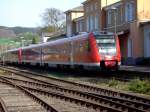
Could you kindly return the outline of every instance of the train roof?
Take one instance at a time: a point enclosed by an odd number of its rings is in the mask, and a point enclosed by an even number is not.
[[[82,34],[70,37],[56,40],[50,41],[42,44],[42,46],[51,44],[51,46],[54,42],[54,44],[58,43],[62,43],[70,41],[79,39],[80,37],[85,38],[87,38],[89,33],[82,33]]]
[[[5,53],[15,51],[19,50],[21,48],[14,48],[16,49],[12,49],[5,51]]]
[[[61,43],[62,43],[70,41],[79,39],[81,36],[82,38],[85,37],[86,39],[86,36],[87,38],[89,33],[80,33],[82,34],[78,35],[66,38],[58,39],[59,40],[54,40],[47,42],[33,45],[23,47],[12,49],[5,52],[9,52],[18,51],[19,49],[26,50],[24,49],[29,49],[39,47],[51,44],[51,45],[54,44],[58,43],[56,44]]]
[[[70,41],[79,39],[81,36],[83,39],[88,37],[89,33],[85,32],[84,32],[82,33],[81,34],[66,38],[59,39],[57,40],[53,40],[48,42],[32,45],[23,47],[12,49],[5,52],[7,52],[18,51],[16,50],[22,49],[22,50],[34,48],[43,46],[51,44],[51,45],[55,44],[62,43]],[[93,32],[94,35],[114,35],[114,33],[102,31],[103,32],[98,31],[97,32]]]

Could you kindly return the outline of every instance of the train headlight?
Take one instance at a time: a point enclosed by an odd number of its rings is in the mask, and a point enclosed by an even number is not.
[[[105,58],[109,60],[110,59],[112,59],[112,56],[105,56]]]

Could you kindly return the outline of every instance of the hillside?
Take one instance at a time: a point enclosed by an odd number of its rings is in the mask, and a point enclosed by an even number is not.
[[[10,27],[9,29],[13,30],[15,34],[18,34],[28,32],[36,33],[38,30],[38,28],[34,28],[22,27]]]
[[[10,27],[0,26],[0,38],[11,37],[15,37],[20,34],[28,32],[34,33],[38,33],[36,32],[40,29],[39,28],[35,28],[21,27]]]
[[[1,38],[13,37],[11,38],[16,37],[16,35],[13,30],[7,29],[3,29],[5,28],[1,29],[0,30],[0,38]]]

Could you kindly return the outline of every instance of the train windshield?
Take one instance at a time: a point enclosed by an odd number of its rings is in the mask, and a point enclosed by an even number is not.
[[[99,35],[101,36],[96,36],[96,41],[99,48],[99,52],[105,54],[115,54],[116,52],[116,40],[114,35]]]

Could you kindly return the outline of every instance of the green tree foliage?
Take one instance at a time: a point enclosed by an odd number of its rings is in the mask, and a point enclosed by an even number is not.
[[[34,35],[32,39],[32,44],[38,44],[40,39],[38,35]]]
[[[36,38],[34,37],[33,36],[32,43],[32,44],[36,44],[37,42]]]

